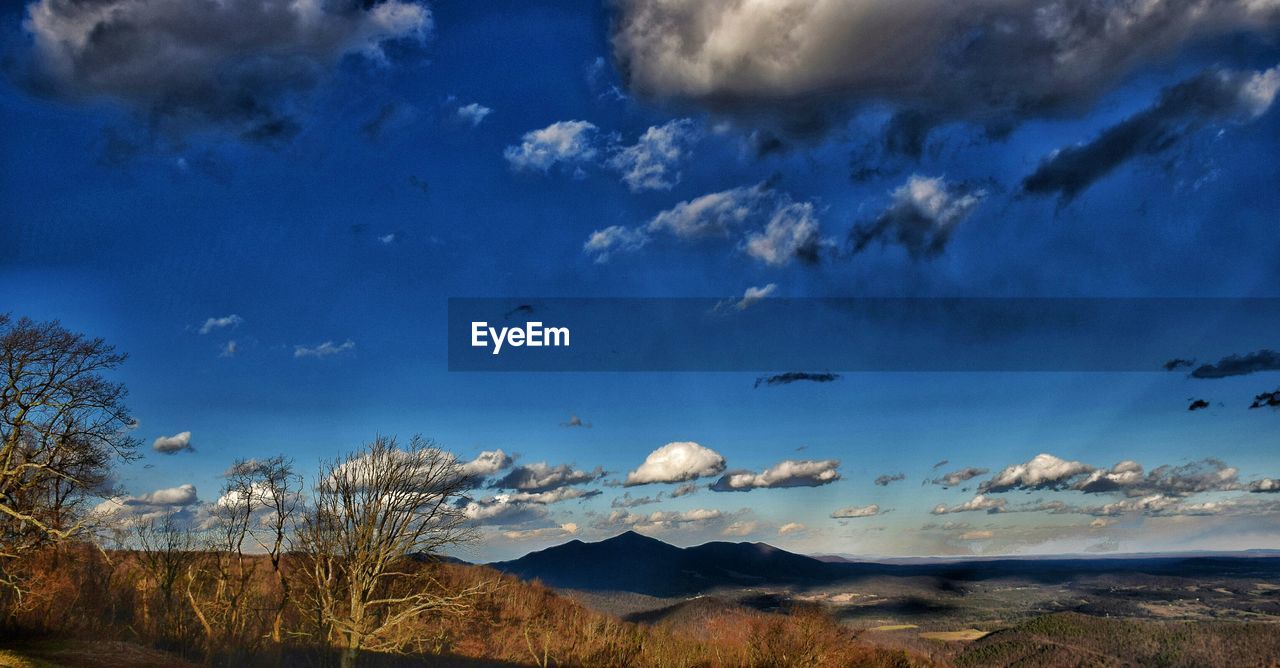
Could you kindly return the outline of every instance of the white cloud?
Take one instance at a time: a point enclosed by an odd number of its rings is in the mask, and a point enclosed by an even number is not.
[[[1066,486],[1070,481],[1080,476],[1093,472],[1095,468],[1077,461],[1068,461],[1043,452],[1027,462],[1007,467],[979,487],[981,492],[1000,492],[1018,489],[1048,489]]]
[[[204,508],[200,505],[196,488],[193,484],[188,483],[169,488],[158,489],[140,496],[120,496],[106,499],[95,506],[93,510],[96,515],[122,518],[132,525],[160,519],[166,515],[174,515],[179,522],[186,525],[195,524],[205,513]]]
[[[726,526],[721,532],[723,536],[740,537],[746,536],[756,531],[758,527],[758,522],[752,521],[734,521]]]
[[[234,340],[228,340],[223,346],[219,354],[219,357],[228,358],[234,357],[237,352],[237,342]]]
[[[486,117],[492,113],[492,109],[474,102],[457,108],[456,113],[458,118],[474,127],[482,123]]]
[[[243,318],[235,314],[222,317],[211,317],[207,319],[197,331],[201,334],[207,334],[217,329],[228,328],[233,328],[243,323]]]
[[[838,472],[839,460],[785,460],[769,468],[758,474],[750,472],[736,472],[727,474],[720,478],[711,488],[716,491],[745,491],[761,488],[813,487],[828,484],[841,478]]]
[[[518,541],[554,538],[563,538],[576,535],[579,529],[578,525],[574,523],[565,523],[555,527],[546,527],[522,530],[507,530],[500,533],[505,540]]]
[[[459,464],[462,475],[471,478],[480,479],[490,476],[508,468],[513,464],[514,458],[499,449],[488,451],[482,451],[472,460]]]
[[[837,519],[845,519],[871,517],[881,514],[880,506],[876,504],[861,506],[852,506],[835,510],[831,513],[831,517]]]
[[[973,512],[984,511],[990,513],[1005,512],[1007,505],[1007,500],[1000,498],[993,498],[982,494],[978,494],[968,501],[960,505],[949,507],[943,504],[937,505],[931,512],[936,515],[963,512]]]
[[[686,511],[657,511],[647,514],[635,514],[625,510],[615,510],[596,524],[597,528],[628,527],[638,529],[659,529],[672,528],[684,525],[701,524],[720,520],[725,517],[723,511],[711,509],[694,509]]]
[[[293,358],[303,358],[307,357],[322,358],[351,351],[355,348],[355,343],[349,339],[341,344],[334,344],[333,340],[328,340],[314,347],[307,347],[300,345],[295,346]]]
[[[718,453],[695,442],[671,442],[651,452],[637,469],[628,473],[625,482],[627,486],[655,483],[669,483],[689,481],[697,478],[716,475],[725,469],[725,458]]]
[[[778,530],[778,536],[784,536],[802,533],[808,530],[805,524],[794,522],[789,522],[780,526]]]
[[[162,436],[155,439],[152,446],[154,451],[164,454],[175,454],[182,451],[191,450],[191,437],[192,435],[190,431],[184,431],[171,436]]]
[[[1269,478],[1265,478],[1249,484],[1248,488],[1250,492],[1263,493],[1271,493],[1280,492],[1280,480]]]
[[[822,242],[812,203],[788,203],[774,211],[763,231],[748,234],[743,244],[746,254],[772,266],[782,266],[788,264],[792,259],[801,258],[811,262],[816,260]]]
[[[377,237],[378,241],[384,245],[388,245],[394,243],[396,239],[396,234],[392,233],[388,233]]]
[[[743,297],[732,306],[738,310],[745,310],[760,301],[770,297],[776,293],[778,286],[774,283],[769,283],[761,287],[748,287],[745,291]]]
[[[646,230],[651,233],[664,232],[683,240],[729,236],[731,232],[745,225],[754,217],[760,217],[761,211],[772,200],[772,192],[763,183],[703,195],[694,199],[680,202],[670,209],[660,212],[648,224]]]
[[[584,245],[584,252],[596,256],[597,263],[607,261],[611,252],[640,250],[657,235],[667,235],[679,242],[693,242],[712,239],[735,240],[735,247],[748,256],[771,266],[782,266],[794,259],[813,262],[830,242],[820,236],[814,205],[809,202],[793,202],[790,196],[763,183],[706,194],[680,203],[657,214],[644,226],[629,228],[617,225],[593,233]]]
[[[537,171],[546,172],[557,163],[574,164],[589,162],[595,158],[598,152],[595,146],[596,126],[586,121],[561,121],[544,128],[526,133],[518,146],[508,146],[504,152],[504,157],[513,168],[519,171]]]
[[[677,119],[660,126],[654,126],[647,129],[634,145],[620,148],[607,160],[607,166],[620,172],[623,181],[633,193],[648,190],[669,190],[681,180],[678,164],[689,156],[688,148],[697,138],[698,134],[691,119]]]
[[[649,242],[649,235],[642,229],[635,229],[617,225],[613,225],[591,233],[583,247],[584,252],[593,256],[596,263],[602,264],[608,262],[612,254],[623,252],[634,252],[644,247]]]

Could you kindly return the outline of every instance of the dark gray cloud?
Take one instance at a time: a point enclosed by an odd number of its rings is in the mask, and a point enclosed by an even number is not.
[[[535,463],[515,467],[504,476],[493,483],[491,487],[501,489],[511,489],[526,492],[545,492],[569,485],[589,483],[601,478],[607,473],[600,467],[588,471],[576,469],[571,464],[551,465],[544,463]]]
[[[1248,408],[1255,409],[1267,407],[1274,408],[1280,408],[1280,389],[1270,392],[1264,392],[1255,396],[1254,400]]]
[[[1258,372],[1280,370],[1280,353],[1266,348],[1252,353],[1228,356],[1213,364],[1206,364],[1196,368],[1190,373],[1191,377],[1203,379],[1213,379],[1252,374]]]
[[[878,486],[887,486],[894,482],[904,480],[906,477],[904,473],[898,473],[896,474],[883,474],[879,476],[874,480],[874,484]]]
[[[384,59],[382,47],[388,40],[423,38],[431,28],[431,13],[413,0],[296,2],[292,0],[165,0],[40,0],[29,5],[26,26],[35,43],[26,80],[36,91],[77,102],[103,98],[120,102],[140,113],[159,132],[176,135],[212,129],[231,133],[247,141],[269,143],[287,140],[299,130],[306,94],[326,78],[342,57],[356,53],[378,61]]]
[[[987,194],[984,190],[967,188],[958,184],[952,184],[939,177],[931,178],[913,174],[906,182],[891,193],[891,204],[870,223],[854,226],[849,236],[853,254],[861,252],[874,241],[903,246],[912,258],[934,257],[942,252],[958,225],[969,216]]]
[[[623,496],[613,499],[610,505],[611,508],[630,508],[644,505],[648,505],[661,502],[664,494],[660,493],[654,496],[633,497],[628,491]]]
[[[769,386],[785,385],[797,382],[815,382],[820,383],[833,382],[839,378],[839,374],[829,373],[793,372],[787,372],[770,376],[757,378],[753,387],[757,388],[762,385]]]
[[[618,0],[611,40],[616,62],[629,90],[638,95],[696,105],[750,126],[768,128],[782,137],[815,138],[842,124],[862,107],[885,104],[908,113],[891,121],[888,136],[902,153],[919,152],[931,122],[967,121],[1004,131],[1026,118],[1078,113],[1143,66],[1203,40],[1227,34],[1270,34],[1280,23],[1280,13],[1273,5],[1252,0],[1181,0],[1161,3],[1097,2],[1090,0],[984,0],[962,3],[932,3],[896,0],[849,2],[782,0],[765,5],[734,0]]]
[[[1208,408],[1211,405],[1206,400],[1200,399],[1194,399],[1189,403],[1187,410],[1191,412]]]
[[[1195,364],[1195,360],[1191,360],[1179,358],[1175,358],[1167,361],[1162,365],[1163,369],[1167,371],[1173,371],[1182,368],[1192,368]]]
[[[1026,192],[1038,195],[1058,195],[1068,201],[1124,163],[1139,157],[1159,154],[1169,149],[1191,133],[1209,123],[1217,121],[1247,122],[1257,118],[1269,108],[1280,85],[1280,70],[1274,69],[1260,72],[1246,72],[1212,69],[1163,90],[1153,105],[1107,129],[1091,141],[1062,149],[1049,156],[1022,184]]]
[[[966,481],[989,472],[987,468],[968,467],[958,470],[949,472],[941,476],[930,481],[934,484],[949,487],[957,486]]]

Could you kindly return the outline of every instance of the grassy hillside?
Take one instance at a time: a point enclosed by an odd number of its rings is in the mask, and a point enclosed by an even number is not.
[[[1163,622],[1095,617],[1076,613],[1061,613],[1039,617],[1005,630],[996,631],[970,645],[955,658],[957,666],[1034,666],[1041,668],[1076,666],[1184,666],[1189,668],[1208,666],[1280,666],[1280,625],[1260,623],[1216,622]]]

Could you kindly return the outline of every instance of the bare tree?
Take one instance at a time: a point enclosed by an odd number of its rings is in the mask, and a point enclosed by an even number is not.
[[[416,561],[471,538],[463,513],[455,503],[468,486],[455,457],[439,449],[433,442],[415,435],[407,447],[401,449],[393,438],[382,437],[341,459],[323,463],[312,493],[311,506],[298,534],[299,546],[307,559],[310,578],[308,609],[313,610],[320,631],[341,648],[343,668],[356,665],[363,650],[404,651],[411,643],[405,628],[430,612],[463,611],[480,588],[446,593]]]
[[[294,472],[292,460],[280,455],[264,459],[238,460],[232,466],[227,475],[230,486],[237,497],[247,499],[254,519],[248,526],[249,533],[259,548],[266,553],[279,590],[272,622],[271,639],[276,642],[282,641],[283,618],[291,599],[290,581],[284,569],[283,558],[301,502],[302,477]]]
[[[139,583],[143,622],[144,626],[153,630],[158,629],[164,634],[172,637],[181,636],[181,629],[173,628],[178,619],[172,614],[177,583],[194,559],[196,543],[192,531],[170,512],[160,517],[134,524],[134,532],[138,547],[138,562],[146,577]],[[160,604],[159,615],[153,614],[150,604],[152,590],[159,594]]]
[[[116,461],[133,459],[138,442],[127,434],[134,422],[123,402],[127,392],[123,385],[106,380],[102,374],[119,366],[127,358],[101,339],[90,339],[65,329],[56,321],[38,323],[26,318],[15,321],[8,315],[0,314],[0,582],[21,595],[20,577],[5,565],[40,547],[82,535],[88,530],[88,498],[109,485],[111,465]]]

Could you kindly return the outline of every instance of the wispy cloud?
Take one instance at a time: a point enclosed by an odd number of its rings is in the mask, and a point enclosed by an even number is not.
[[[243,323],[243,318],[235,314],[221,317],[210,317],[199,327],[198,332],[203,335],[219,329],[230,328],[234,328]]]
[[[340,344],[335,344],[332,340],[328,340],[314,347],[308,347],[300,345],[295,346],[294,353],[294,358],[304,358],[309,357],[322,358],[345,353],[355,349],[355,343],[349,339]]]

